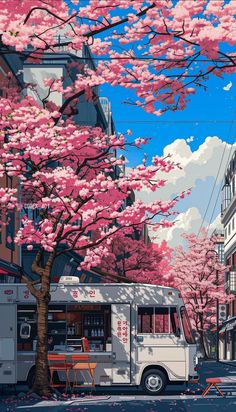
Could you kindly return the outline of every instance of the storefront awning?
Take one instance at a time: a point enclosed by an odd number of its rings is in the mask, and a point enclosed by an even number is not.
[[[12,263],[10,263],[2,259],[0,259],[0,276],[8,276],[21,277],[22,275],[20,271],[20,267],[19,266]]]
[[[224,333],[222,332],[233,330],[236,326],[236,317],[235,317],[231,318],[231,319],[226,322],[228,323],[223,324],[221,328],[219,329],[219,333]]]

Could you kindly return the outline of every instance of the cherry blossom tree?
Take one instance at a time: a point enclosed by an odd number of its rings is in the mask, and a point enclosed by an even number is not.
[[[217,298],[219,303],[224,303],[230,300],[231,296],[226,294],[224,290],[224,274],[228,269],[218,261],[217,255],[214,251],[216,238],[209,238],[205,230],[202,230],[199,236],[192,234],[184,234],[183,237],[187,243],[187,250],[180,246],[176,248],[172,271],[173,280],[172,284],[180,290],[188,311],[191,321],[193,327],[199,336],[202,353],[207,356],[205,337],[207,333],[215,327],[216,323],[216,308]]]
[[[166,182],[157,178],[158,171],[167,172],[178,166],[168,159],[153,158],[152,166],[141,165],[130,171],[127,176],[111,177],[115,167],[122,166],[122,160],[115,157],[114,152],[126,148],[124,135],[106,137],[99,128],[82,127],[74,124],[72,118],[77,102],[82,96],[95,103],[97,98],[96,87],[105,84],[124,87],[134,92],[137,100],[127,102],[142,107],[148,112],[160,115],[166,110],[184,109],[190,95],[194,93],[196,88],[203,86],[210,74],[230,73],[235,71],[235,60],[233,47],[235,43],[234,32],[231,28],[235,25],[235,2],[190,1],[130,0],[90,0],[86,1],[42,0],[2,0],[0,14],[0,50],[2,55],[17,54],[25,61],[38,63],[43,58],[47,59],[47,52],[56,53],[64,52],[64,48],[78,58],[76,82],[64,88],[64,79],[44,79],[49,94],[58,91],[63,94],[63,104],[59,108],[44,100],[39,107],[31,97],[24,97],[19,101],[16,94],[0,97],[0,177],[12,177],[17,184],[21,182],[21,199],[31,199],[40,211],[40,218],[34,222],[26,213],[21,219],[21,226],[15,238],[17,244],[26,244],[29,250],[37,244],[38,250],[32,269],[38,278],[34,283],[23,277],[30,291],[37,300],[38,324],[37,363],[34,390],[42,394],[49,394],[46,335],[48,304],[50,300],[50,276],[53,263],[56,258],[67,251],[86,252],[87,263],[99,264],[99,247],[106,255],[107,249],[102,245],[110,237],[122,232],[130,234],[130,228],[140,230],[145,221],[149,222],[153,216],[159,216],[156,226],[165,226],[167,217],[171,215],[178,198],[165,202],[157,201],[147,205],[138,200],[124,210],[124,202],[133,190],[140,190],[145,186],[155,191]],[[4,219],[8,210],[19,211],[23,208],[16,187],[10,188],[0,187],[0,203]],[[88,47],[98,63],[93,70],[80,56],[84,46]],[[45,265],[41,259],[44,249],[49,255]],[[136,141],[137,147],[146,141],[141,138]],[[94,232],[99,234],[95,237],[90,234]]]
[[[191,95],[200,87],[207,88],[206,83],[210,75],[220,76],[235,72],[236,68],[235,52],[236,34],[231,28],[235,26],[236,2],[224,0],[175,0],[89,0],[85,2],[81,0],[68,1],[60,0],[32,0],[28,1],[10,0],[1,0],[0,23],[1,42],[0,49],[2,54],[17,53],[26,59],[37,62],[49,51],[56,53],[66,47],[68,52],[76,53],[81,66],[80,53],[84,45],[89,47],[93,56],[98,60],[96,70],[92,70],[85,64],[78,75],[74,85],[70,85],[63,92],[66,99],[59,111],[61,115],[74,100],[84,95],[89,99],[96,98],[95,86],[107,83],[113,86],[119,85],[135,92],[137,98],[126,103],[137,105],[158,116],[167,110],[183,110]],[[62,84],[60,80],[50,84],[53,90],[62,90]]]
[[[9,176],[21,183],[21,200],[17,194],[18,188],[0,187],[0,204],[3,216],[9,211],[21,211],[30,200],[39,211],[39,219],[33,221],[26,212],[21,218],[21,225],[14,240],[17,245],[26,244],[28,250],[32,250],[33,246],[37,247],[37,253],[31,269],[38,277],[33,283],[25,276],[23,277],[32,295],[36,298],[38,318],[35,391],[42,394],[49,394],[49,387],[47,383],[47,316],[50,299],[50,283],[52,266],[55,259],[63,253],[74,251],[80,253],[86,251],[86,262],[92,266],[101,263],[97,256],[107,254],[106,243],[110,237],[136,229],[140,230],[146,221],[151,223],[151,218],[160,216],[155,227],[170,225],[166,218],[176,213],[172,210],[180,197],[167,201],[156,201],[146,205],[139,200],[135,201],[128,207],[124,207],[125,202],[132,192],[147,187],[154,191],[166,184],[163,179],[158,179],[158,171],[167,173],[178,166],[168,158],[164,159],[154,156],[152,165],[146,166],[142,164],[136,168],[131,169],[127,175],[120,174],[112,178],[113,171],[123,165],[124,160],[114,157],[115,149],[125,150],[125,137],[120,134],[107,137],[99,128],[84,127],[74,124],[71,119],[61,120],[55,125],[54,118],[60,115],[58,111],[50,111],[41,107],[30,96],[18,101],[16,94],[15,98],[1,97],[0,102],[0,177]],[[44,250],[49,253],[45,265],[42,260]],[[142,139],[138,139],[138,147]],[[96,232],[96,236],[90,235]]]
[[[142,236],[138,239],[135,238],[135,234],[131,232],[130,236],[122,231],[122,232],[106,240],[107,253],[99,256],[101,260],[99,267],[103,273],[109,273],[115,276],[110,279],[113,283],[115,278],[119,283],[127,279],[133,282],[156,284],[162,284],[164,278],[169,272],[169,263],[171,255],[171,249],[167,246],[166,242],[162,242],[160,246],[159,245],[150,243],[146,244]],[[86,256],[81,266],[87,267],[87,258]],[[105,283],[109,279],[104,276]]]

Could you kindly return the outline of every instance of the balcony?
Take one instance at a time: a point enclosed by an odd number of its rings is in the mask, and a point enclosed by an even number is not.
[[[236,294],[236,267],[233,267],[229,270],[231,271],[227,273],[227,276],[228,278],[225,284],[225,291],[229,293],[233,293]]]

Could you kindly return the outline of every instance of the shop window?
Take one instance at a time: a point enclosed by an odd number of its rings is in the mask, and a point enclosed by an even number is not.
[[[111,336],[111,305],[86,305],[72,304],[67,306],[67,346],[72,347],[77,350],[82,350],[82,343],[81,338],[86,337],[89,342],[89,347],[91,351],[102,351],[106,349],[106,346]]]
[[[6,235],[6,247],[9,249],[14,251],[15,249],[14,239],[15,233],[15,213],[13,212],[8,212],[7,214],[7,218]]]

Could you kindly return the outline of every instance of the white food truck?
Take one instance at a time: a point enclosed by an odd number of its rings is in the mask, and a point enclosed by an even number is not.
[[[117,386],[141,386],[148,394],[157,394],[163,391],[167,384],[180,384],[198,379],[196,368],[197,363],[196,346],[185,307],[178,290],[173,288],[150,285],[136,284],[68,284],[68,279],[63,283],[51,284],[51,299],[48,316],[48,335],[50,343],[49,350],[59,354],[68,354],[82,351],[81,338],[88,337],[91,362],[96,362],[95,377],[95,384],[102,386],[108,385]],[[26,382],[31,387],[34,378],[35,370],[35,352],[37,340],[37,313],[35,299],[29,292],[25,284],[0,284],[0,384],[15,384],[19,382]],[[63,377],[59,374],[58,378],[63,381]]]

